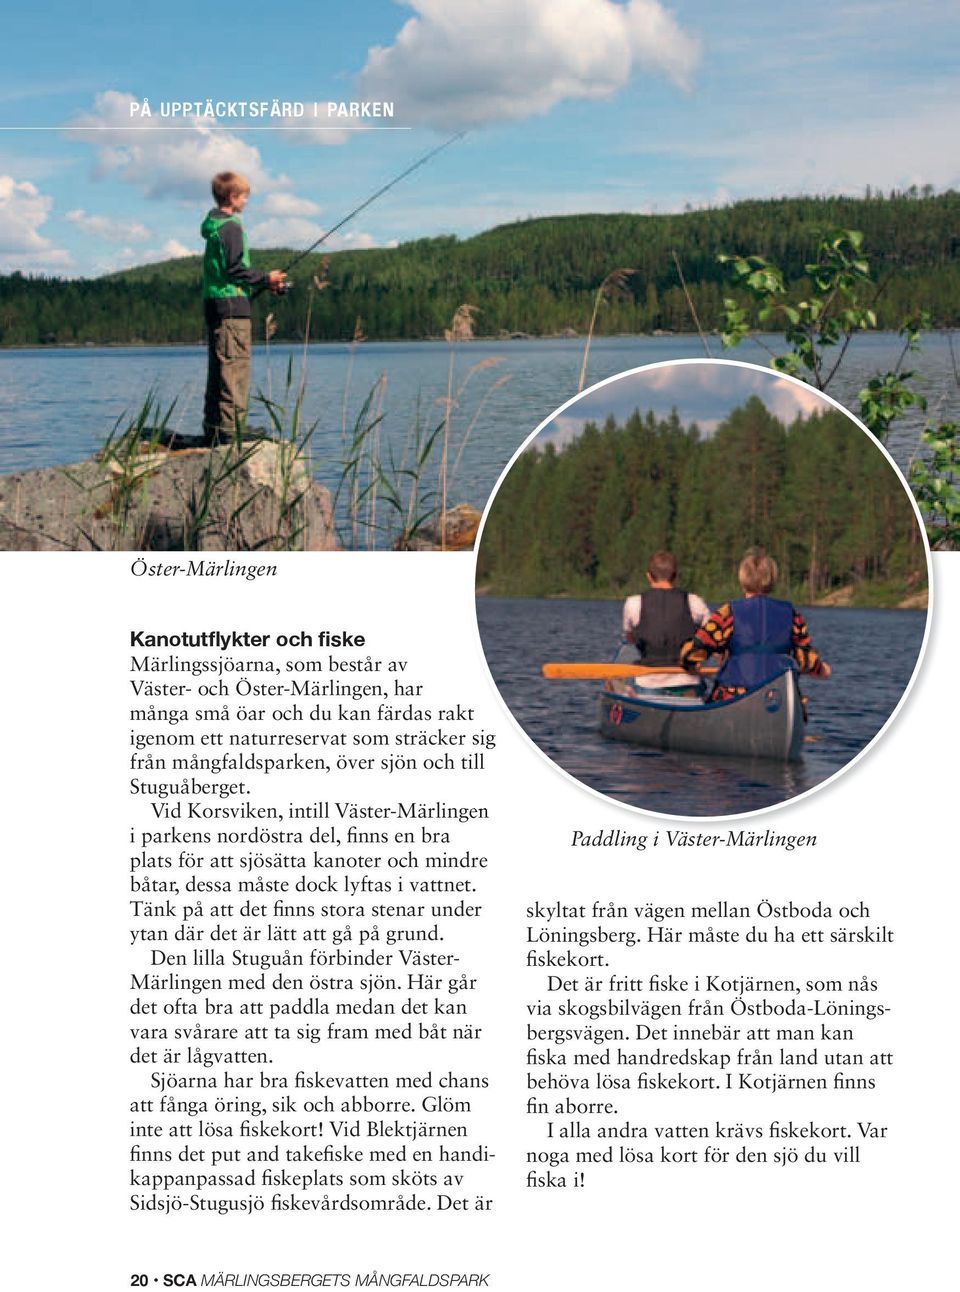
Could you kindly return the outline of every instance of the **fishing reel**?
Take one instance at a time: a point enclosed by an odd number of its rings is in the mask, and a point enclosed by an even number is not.
[[[279,296],[285,296],[293,290],[294,284],[292,280],[286,279],[275,289],[275,294]]]

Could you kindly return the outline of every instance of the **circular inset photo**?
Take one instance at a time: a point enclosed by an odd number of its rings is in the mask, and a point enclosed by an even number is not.
[[[720,360],[686,360],[635,369],[603,382],[562,406],[523,446],[504,473],[484,515],[477,551],[477,619],[486,662],[502,697],[519,726],[548,758],[582,784],[627,805],[670,816],[719,817],[759,812],[806,793],[844,770],[871,744],[897,710],[915,674],[926,638],[930,561],[923,525],[912,496],[886,451],[847,411],[816,389],[770,369]]]

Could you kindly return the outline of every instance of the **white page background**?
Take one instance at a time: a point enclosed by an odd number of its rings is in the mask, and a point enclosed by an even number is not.
[[[657,819],[606,802],[572,783],[534,750],[509,719],[485,670],[474,626],[470,556],[364,554],[277,557],[279,576],[260,581],[132,578],[130,555],[4,556],[0,557],[7,591],[5,776],[6,1209],[11,1288],[119,1289],[141,1270],[162,1287],[164,1273],[269,1272],[482,1272],[505,1292],[647,1285],[731,1289],[945,1286],[955,1221],[954,1020],[957,705],[954,660],[960,641],[960,558],[934,559],[935,619],[922,673],[894,725],[854,768],[805,801],[743,822],[754,828],[819,835],[814,851],[572,850],[571,829],[654,831]],[[457,839],[491,861],[478,880],[485,913],[456,935],[465,968],[479,978],[471,1019],[486,1029],[480,1043],[387,1044],[335,1059],[350,1071],[468,1070],[491,1077],[469,1120],[496,1158],[464,1168],[468,1189],[495,1200],[488,1212],[375,1214],[143,1215],[128,1211],[128,1103],[145,1092],[129,1061],[128,836],[129,630],[160,632],[212,629],[364,631],[373,655],[401,655],[444,696],[476,707],[476,721],[499,735],[487,774],[424,773],[336,783],[336,797],[441,799],[489,804],[491,823],[458,828]],[[710,1096],[631,1093],[622,1111],[644,1123],[795,1120],[889,1126],[885,1141],[863,1141],[860,1166],[589,1166],[583,1189],[528,1189],[526,1150],[542,1147],[542,1120],[526,1116],[526,1001],[542,997],[547,970],[525,969],[525,907],[534,900],[592,901],[868,903],[872,919],[896,930],[890,947],[641,948],[637,963],[646,970],[877,977],[894,1013],[864,1033],[895,1057],[874,1092]],[[327,1053],[321,1044],[304,1058],[322,1067]],[[278,800],[295,796],[275,777]]]

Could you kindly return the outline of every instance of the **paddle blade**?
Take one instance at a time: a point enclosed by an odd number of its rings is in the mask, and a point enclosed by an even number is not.
[[[647,667],[639,664],[600,662],[549,662],[541,665],[544,678],[566,680],[602,680],[616,678],[627,678],[649,674],[675,673],[682,674],[687,672],[679,666]]]
[[[542,664],[542,673],[545,678],[556,680],[603,680],[619,678],[630,678],[649,675],[675,674],[688,678],[700,675],[711,676],[718,671],[716,667],[701,668],[692,672],[678,665],[668,666],[645,666],[641,664],[602,662],[550,662]]]

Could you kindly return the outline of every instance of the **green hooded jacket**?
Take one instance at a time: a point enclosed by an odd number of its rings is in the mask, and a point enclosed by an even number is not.
[[[239,216],[214,208],[207,214],[200,227],[205,243],[203,262],[203,296],[207,313],[219,317],[250,317],[249,299],[252,288],[267,278],[264,273],[252,269],[247,239]]]

